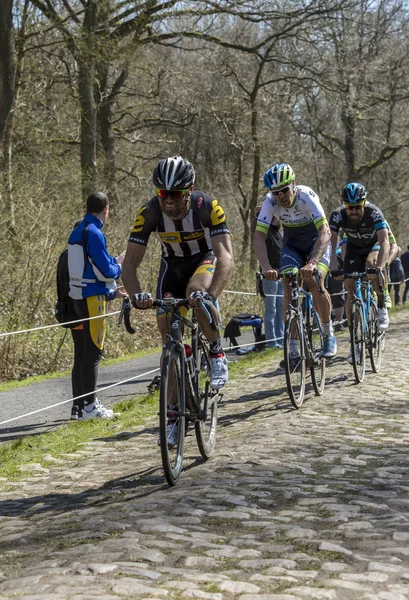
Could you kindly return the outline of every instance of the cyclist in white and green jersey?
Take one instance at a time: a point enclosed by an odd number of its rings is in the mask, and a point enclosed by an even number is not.
[[[331,302],[330,297],[324,286],[324,278],[328,271],[331,252],[330,240],[331,234],[326,217],[318,196],[311,188],[303,185],[296,185],[294,171],[288,163],[274,164],[264,175],[264,184],[269,190],[264,200],[258,217],[254,239],[254,249],[264,275],[267,279],[277,280],[279,272],[271,267],[266,251],[265,240],[273,216],[277,217],[283,226],[283,247],[280,262],[280,273],[298,270],[312,293],[314,305],[320,317],[324,335],[324,358],[333,358],[338,351],[331,318]],[[284,308],[290,303],[290,290],[288,284],[284,278]],[[320,274],[323,293],[319,293],[313,273],[316,267]]]

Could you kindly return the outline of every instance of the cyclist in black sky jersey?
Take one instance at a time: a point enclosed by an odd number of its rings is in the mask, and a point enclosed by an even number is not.
[[[350,182],[342,189],[342,200],[344,205],[331,212],[329,222],[332,233],[332,244],[336,242],[338,232],[342,229],[347,238],[346,250],[344,261],[344,273],[362,272],[369,268],[376,268],[382,272],[383,282],[383,290],[380,289],[377,277],[374,273],[367,276],[372,279],[378,298],[378,306],[379,326],[380,330],[385,330],[389,325],[388,311],[385,306],[384,291],[386,289],[385,266],[390,254],[389,231],[388,225],[381,210],[376,206],[367,201],[367,190],[363,185],[357,182]],[[352,279],[346,279],[345,284],[347,291],[346,313],[349,321],[351,316],[351,302],[354,291],[354,283]],[[338,270],[334,253],[331,260],[331,268]]]
[[[215,198],[201,191],[194,191],[195,172],[191,163],[178,155],[160,160],[154,168],[153,181],[157,194],[138,211],[130,236],[123,267],[123,281],[133,304],[138,308],[148,308],[152,306],[150,294],[142,293],[137,271],[145,255],[147,243],[151,233],[155,233],[162,245],[162,256],[156,292],[156,298],[174,297],[179,298],[189,297],[191,308],[197,308],[200,297],[210,297],[214,305],[214,319],[216,324],[220,324],[217,299],[230,277],[233,266],[233,256],[230,235],[223,208]],[[210,343],[211,355],[211,379],[210,384],[213,389],[219,389],[227,383],[228,377],[227,363],[222,347],[220,327],[215,332],[201,310],[196,309],[197,318],[202,331]],[[163,344],[167,343],[167,335],[170,330],[169,307],[157,308],[157,321]]]

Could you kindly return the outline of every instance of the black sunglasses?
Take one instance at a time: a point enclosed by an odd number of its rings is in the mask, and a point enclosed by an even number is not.
[[[272,194],[275,195],[281,195],[279,194],[285,195],[291,187],[291,185],[289,185],[282,188],[279,190],[271,190]]]

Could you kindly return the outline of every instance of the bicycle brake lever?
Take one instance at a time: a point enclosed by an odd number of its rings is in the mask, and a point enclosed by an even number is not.
[[[128,296],[124,296],[122,301],[122,305],[120,313],[118,319],[118,327],[120,327],[122,323],[124,316],[125,310],[130,301]]]

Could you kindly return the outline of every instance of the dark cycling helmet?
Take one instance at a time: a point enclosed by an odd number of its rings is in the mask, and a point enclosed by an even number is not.
[[[295,176],[294,172],[292,168],[288,163],[284,163],[274,165],[264,174],[264,187],[271,189],[278,189],[287,186],[295,180]]]
[[[195,173],[192,164],[180,156],[174,156],[162,160],[158,162],[154,169],[153,176],[153,182],[156,188],[170,190],[183,190],[189,188],[195,182]]]
[[[366,188],[362,184],[355,182],[351,182],[353,183],[349,183],[343,188],[341,196],[344,203],[349,204],[362,204],[366,200],[367,192]]]

